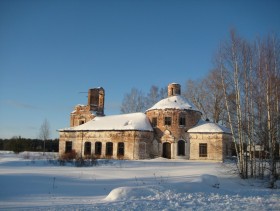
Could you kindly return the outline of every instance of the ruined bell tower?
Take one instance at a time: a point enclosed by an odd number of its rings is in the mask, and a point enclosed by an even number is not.
[[[79,104],[75,106],[74,111],[71,112],[70,117],[70,127],[72,127],[80,125],[85,123],[91,120],[97,116],[104,116],[104,108],[105,90],[101,87],[97,87],[99,88],[93,88],[88,90],[88,103],[87,105],[83,105]]]
[[[89,89],[88,92],[88,105],[90,109],[90,111],[95,112],[96,116],[104,116],[104,107],[105,91],[102,87],[98,87],[98,88]]]

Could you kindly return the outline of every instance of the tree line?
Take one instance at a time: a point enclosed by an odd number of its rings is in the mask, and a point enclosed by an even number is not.
[[[25,151],[44,152],[44,142],[45,144],[45,151],[48,152],[58,152],[59,146],[59,140],[57,139],[50,139],[43,141],[45,140],[37,139],[32,139],[19,137],[15,136],[10,139],[0,139],[0,150],[10,151],[14,151],[15,153],[19,153]]]
[[[275,187],[275,182],[280,174],[279,154],[280,132],[280,53],[280,42],[279,37],[273,34],[264,37],[260,37],[253,40],[248,40],[238,35],[236,31],[232,30],[228,39],[221,43],[214,58],[214,68],[204,77],[197,80],[187,80],[182,95],[193,102],[196,107],[203,113],[203,119],[207,118],[214,122],[229,127],[233,135],[233,141],[237,157],[238,170],[241,177],[245,179],[250,177],[257,178],[263,178],[267,171],[269,176],[269,187]],[[167,91],[152,85],[149,93],[146,95],[134,88],[124,97],[121,109],[121,113],[128,113],[132,112],[143,111],[167,95]]]

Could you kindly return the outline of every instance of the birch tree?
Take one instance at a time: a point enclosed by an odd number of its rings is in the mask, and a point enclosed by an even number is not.
[[[279,42],[275,37],[271,38],[261,39],[257,42],[249,42],[237,36],[235,32],[231,30],[230,39],[221,47],[218,64],[220,71],[221,79],[228,118],[229,126],[232,132],[238,157],[238,167],[241,178],[248,178],[248,173],[251,177],[256,176],[257,169],[255,153],[255,146],[258,144],[260,148],[268,151],[269,167],[269,187],[273,188],[275,183],[275,178],[277,177],[276,158],[279,154],[276,150],[279,143],[279,88],[280,84],[279,71]],[[260,175],[264,175],[265,166],[259,166]],[[230,96],[234,96],[234,99],[230,99]],[[258,162],[263,164],[266,162]]]
[[[203,119],[209,119],[215,123],[226,124],[225,117],[225,105],[224,101],[220,75],[218,69],[213,69],[215,70],[210,71],[206,77],[195,81],[189,79],[186,83],[186,90],[182,93],[187,99],[191,100],[194,104],[203,114]]]
[[[276,162],[276,157],[279,152],[276,152],[277,146],[276,148],[277,143],[279,146],[279,93],[280,82],[279,65],[278,63],[279,59],[279,40],[271,36],[266,39],[262,40],[258,42],[259,56],[259,61],[257,71],[259,78],[260,85],[263,89],[262,94],[263,105],[258,109],[262,109],[260,112],[264,117],[260,123],[263,129],[265,136],[263,141],[269,153],[269,173],[270,171],[269,187],[274,188],[277,175]]]
[[[44,119],[44,120],[41,126],[40,125],[39,135],[39,139],[43,140],[43,152],[45,155],[45,143],[49,138],[50,140],[50,125],[47,119]]]

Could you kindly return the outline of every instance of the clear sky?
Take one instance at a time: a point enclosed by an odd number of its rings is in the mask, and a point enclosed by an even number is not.
[[[105,111],[107,115],[119,113],[123,96],[134,87],[146,93],[152,84],[161,87],[167,86],[171,82],[177,82],[184,86],[186,80],[201,78],[212,68],[212,60],[220,42],[228,38],[229,30],[234,27],[241,36],[251,39],[273,32],[280,34],[280,0],[274,0],[181,0],[106,0],[102,1],[86,0],[0,0],[0,138],[10,138],[15,135],[30,138],[37,138],[42,121],[47,118],[51,127],[52,138],[58,137],[57,129],[69,126],[70,113],[75,105],[87,103],[86,94],[78,94],[82,91],[85,92],[90,88],[101,86],[105,89]]]

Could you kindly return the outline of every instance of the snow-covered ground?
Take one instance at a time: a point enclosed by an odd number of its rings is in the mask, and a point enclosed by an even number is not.
[[[54,154],[47,154],[43,157],[41,153],[22,153],[17,155],[13,153],[0,152],[0,209],[5,210],[280,210],[280,189],[273,190],[265,188],[263,181],[243,180],[237,178],[228,164],[213,162],[203,162],[179,160],[169,160],[161,158],[152,160],[130,161],[119,160],[109,161],[104,161],[99,165],[91,167],[58,166],[48,162],[46,158],[51,158]]]

